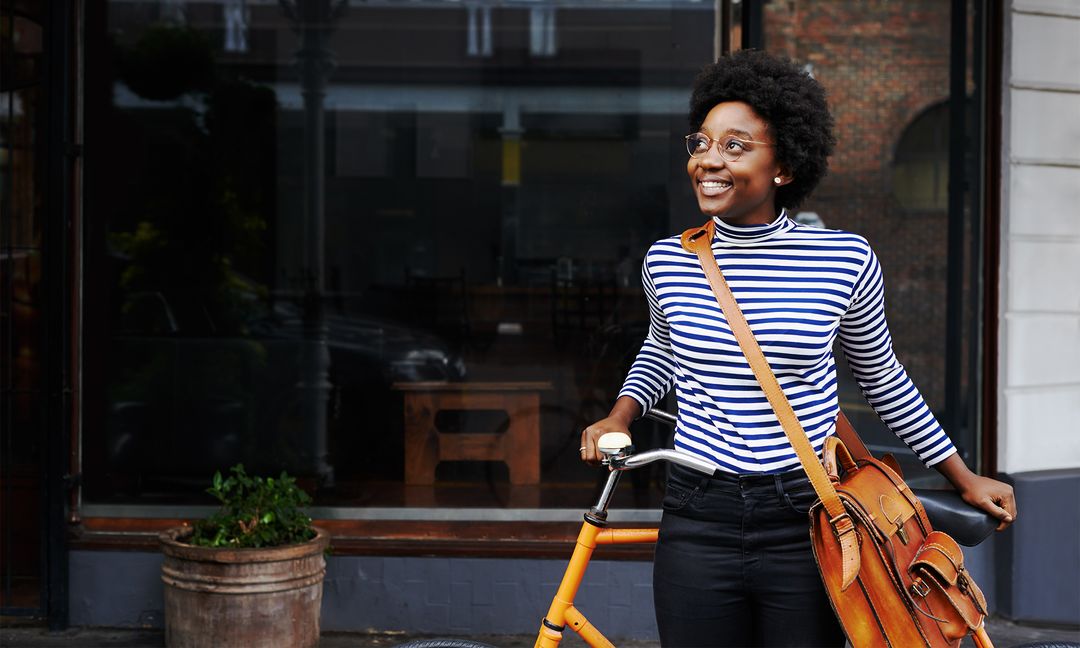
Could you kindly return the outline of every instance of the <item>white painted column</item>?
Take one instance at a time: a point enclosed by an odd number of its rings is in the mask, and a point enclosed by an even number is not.
[[[1080,467],[1080,2],[1069,0],[1014,0],[1006,18],[1003,104],[1004,150],[1000,283],[999,394],[998,467],[1005,473]]]

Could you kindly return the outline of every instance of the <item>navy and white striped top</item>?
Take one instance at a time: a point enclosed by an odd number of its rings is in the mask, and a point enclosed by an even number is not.
[[[826,437],[834,433],[838,406],[836,367],[831,347],[837,334],[858,385],[880,418],[930,467],[957,451],[894,354],[885,316],[882,272],[868,241],[856,234],[795,224],[784,213],[769,225],[733,226],[718,219],[711,250],[781,386],[819,456]],[[674,442],[676,449],[705,456],[732,473],[772,473],[794,469],[800,464],[723,315],[694,253],[684,251],[677,236],[656,242],[647,253],[641,273],[650,308],[650,330],[619,394],[633,397],[647,411],[675,384],[679,412]]]

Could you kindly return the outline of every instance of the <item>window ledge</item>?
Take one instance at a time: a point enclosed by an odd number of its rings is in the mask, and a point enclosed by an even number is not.
[[[315,524],[331,532],[331,553],[335,556],[421,556],[566,559],[570,556],[581,526],[581,522],[532,522],[518,521],[496,522],[408,520],[317,520]],[[158,518],[121,518],[87,517],[71,528],[69,545],[72,550],[158,552],[158,534],[166,529],[185,523],[180,519]],[[603,560],[652,560],[653,544],[603,546],[596,557]],[[613,526],[632,526],[621,523]]]

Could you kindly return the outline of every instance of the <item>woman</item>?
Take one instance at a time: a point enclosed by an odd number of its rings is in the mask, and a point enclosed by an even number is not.
[[[971,473],[895,357],[885,320],[881,269],[865,238],[845,232],[805,227],[790,221],[785,210],[798,206],[824,176],[833,146],[832,122],[821,86],[793,63],[756,51],[740,51],[705,68],[695,81],[691,102],[687,172],[700,209],[715,222],[714,255],[815,450],[820,454],[826,436],[834,434],[838,405],[832,343],[838,335],[857,382],[880,417],[927,465],[937,468],[968,501],[999,518],[1001,530],[1017,515],[1011,486]],[[816,497],[795,454],[722,315],[695,255],[682,249],[678,236],[656,242],[647,253],[642,273],[651,316],[650,330],[609,416],[582,431],[581,459],[596,463],[598,436],[611,431],[623,431],[675,385],[680,413],[674,439],[676,449],[710,458],[724,468],[724,477],[705,477],[674,465],[669,478],[654,566],[654,597],[661,643],[666,646],[844,646],[844,637],[824,592],[810,548],[807,511]]]

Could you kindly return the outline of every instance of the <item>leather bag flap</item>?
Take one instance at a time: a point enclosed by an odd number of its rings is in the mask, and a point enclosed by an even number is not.
[[[861,462],[859,469],[853,473],[848,473],[841,482],[840,490],[857,503],[872,521],[881,538],[889,538],[897,534],[917,512],[913,504],[889,477],[885,470],[879,467],[876,460],[871,459]],[[901,482],[903,489],[908,487]]]
[[[944,585],[955,586],[963,569],[963,557],[961,549],[951,537],[944,533],[937,531],[932,531],[926,538],[924,543],[913,559],[910,567],[910,571],[921,571],[935,578]]]
[[[932,531],[926,538],[924,544],[911,562],[909,573],[913,576],[912,591],[920,599],[913,599],[917,609],[946,624],[961,619],[970,631],[980,627],[987,613],[985,597],[978,586],[965,571],[961,549],[951,537],[941,531]],[[927,613],[925,606],[931,607],[935,612]],[[920,579],[926,582],[924,587],[919,585]],[[953,612],[947,612],[950,607]]]

